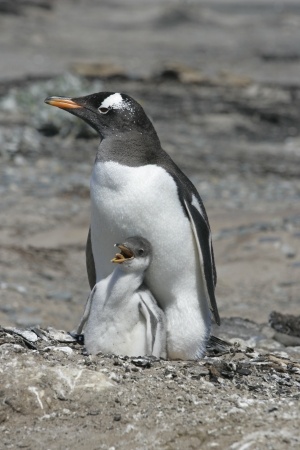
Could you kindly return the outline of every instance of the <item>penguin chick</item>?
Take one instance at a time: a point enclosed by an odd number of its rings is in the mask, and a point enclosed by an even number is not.
[[[85,323],[84,336],[85,346],[88,353],[95,354],[99,352],[119,354],[130,356],[147,356],[166,357],[166,331],[164,315],[150,291],[143,283],[145,273],[151,261],[152,249],[149,241],[141,237],[130,237],[122,244],[115,244],[120,250],[111,261],[118,265],[110,275],[95,285],[88,299],[83,317],[77,331],[79,335]]]

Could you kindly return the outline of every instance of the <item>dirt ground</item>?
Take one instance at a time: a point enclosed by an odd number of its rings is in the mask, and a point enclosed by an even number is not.
[[[133,0],[125,2],[70,1],[38,1],[0,2],[0,174],[1,213],[0,232],[0,323],[6,330],[0,330],[1,370],[0,448],[178,449],[274,449],[299,448],[299,390],[300,332],[279,333],[267,324],[271,311],[300,316],[300,77],[300,8],[297,1],[286,2],[274,1],[148,2]],[[212,228],[218,276],[217,297],[222,323],[212,334],[232,343],[225,349],[211,352],[200,362],[151,361],[103,355],[92,358],[84,354],[82,347],[57,334],[56,329],[70,331],[77,324],[89,292],[85,266],[84,250],[90,214],[89,178],[98,143],[97,138],[76,119],[42,103],[47,95],[79,95],[98,90],[126,92],[141,102],[154,123],[164,147],[195,184],[204,200]],[[6,327],[34,330],[24,338]]]

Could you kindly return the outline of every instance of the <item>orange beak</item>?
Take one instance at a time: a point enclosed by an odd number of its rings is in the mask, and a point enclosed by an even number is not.
[[[55,106],[61,109],[69,109],[82,108],[82,106],[73,101],[71,98],[61,97],[56,97],[52,96],[54,97],[49,97],[45,99],[45,103],[46,103],[52,106]]]

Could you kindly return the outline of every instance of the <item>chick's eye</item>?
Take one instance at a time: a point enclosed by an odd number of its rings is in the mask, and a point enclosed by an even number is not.
[[[100,108],[98,109],[101,114],[106,114],[109,110],[109,108],[102,107],[98,107]]]
[[[138,252],[139,256],[142,256],[144,254],[144,250],[143,249],[139,249]]]

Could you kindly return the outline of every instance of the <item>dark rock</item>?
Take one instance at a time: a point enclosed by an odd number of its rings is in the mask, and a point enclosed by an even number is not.
[[[210,337],[206,346],[206,354],[209,356],[217,355],[221,355],[229,352],[231,347],[233,345],[225,341],[214,336],[210,336]]]
[[[300,316],[286,315],[273,311],[269,317],[269,322],[270,326],[280,333],[292,336],[300,337]],[[279,337],[280,340],[280,334]]]
[[[122,414],[115,414],[114,417],[114,421],[120,421],[122,416],[120,415]]]
[[[247,376],[251,374],[251,370],[248,368],[239,364],[240,365],[237,365],[236,371],[238,374]]]
[[[131,363],[138,367],[145,368],[150,368],[152,364],[150,358],[146,357],[138,357],[140,358],[135,358],[131,359]]]

